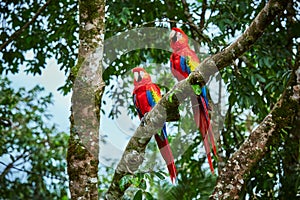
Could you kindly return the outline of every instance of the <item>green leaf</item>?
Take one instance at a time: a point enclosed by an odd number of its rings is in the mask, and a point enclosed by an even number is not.
[[[145,174],[146,173],[136,173],[136,177],[140,178],[138,179],[141,180],[144,178]]]
[[[162,180],[166,179],[165,178],[165,177],[162,173],[158,172],[154,172],[156,176]]]
[[[138,188],[143,189],[141,190],[146,190],[147,187],[146,182],[143,178],[138,186]]]
[[[171,93],[168,97],[168,100],[171,104],[173,102],[172,98],[174,94],[175,93]]]
[[[69,199],[67,195],[66,195],[62,197],[62,200],[68,200]]]
[[[127,186],[127,185],[132,183],[132,177],[133,179],[132,175],[127,175],[123,177],[122,177],[120,181],[119,182],[119,186],[121,191],[124,191],[126,186]]]
[[[265,83],[266,81],[266,79],[259,74],[256,74],[256,75],[260,82]]]
[[[147,173],[145,173],[145,178],[149,180],[152,180],[151,176]]]
[[[288,135],[288,132],[286,130],[282,128],[281,130],[284,134]]]
[[[273,85],[274,82],[273,81],[269,81],[271,82],[267,83],[264,89],[267,90],[268,90],[269,87]]]
[[[200,86],[198,85],[192,85],[193,90],[196,95],[200,95],[202,92],[202,90]]]
[[[133,200],[142,200],[143,193],[142,190],[138,190],[135,194]]]
[[[255,77],[253,76],[250,77],[251,83],[254,87],[256,83]]]
[[[127,21],[127,19],[123,16],[121,16],[121,20],[125,25]]]
[[[147,200],[153,200],[154,199],[152,195],[148,192],[144,192],[145,196]]]
[[[264,57],[263,59],[263,63],[267,66],[270,66],[269,58],[268,57]]]
[[[137,187],[140,185],[140,181],[142,181],[137,177],[133,177],[131,180],[132,184]]]

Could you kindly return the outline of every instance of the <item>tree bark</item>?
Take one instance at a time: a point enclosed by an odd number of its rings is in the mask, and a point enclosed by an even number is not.
[[[280,131],[285,128],[292,126],[296,115],[300,108],[299,103],[299,99],[297,100],[291,99],[291,91],[287,91],[276,104],[272,111],[270,112],[255,130],[251,133],[249,137],[233,155],[226,163],[225,167],[219,173],[217,184],[212,195],[211,195],[210,199],[240,199],[239,194],[246,181],[247,177],[250,173],[251,169],[262,159],[269,149],[269,145],[272,144],[273,140],[280,135]]]
[[[80,42],[78,59],[77,64],[72,70],[72,74],[71,78],[73,83],[72,103],[70,120],[71,124],[70,129],[70,135],[67,158],[68,164],[69,186],[72,199],[98,199],[98,167],[99,143],[100,109],[101,100],[104,89],[104,83],[102,79],[102,69],[101,62],[103,55],[103,47],[105,0],[88,0],[86,1],[79,1],[80,23],[79,36]]]
[[[191,85],[196,83],[199,85],[204,86],[209,77],[219,70],[224,68],[231,64],[233,60],[242,55],[245,51],[249,50],[251,46],[263,33],[266,27],[272,22],[276,15],[284,10],[287,4],[285,0],[270,0],[250,25],[246,31],[231,45],[222,51],[206,59],[199,65],[195,71],[190,74],[188,78],[177,83],[156,105],[148,114],[145,118],[146,124],[145,126],[141,125],[138,127],[128,144],[120,161],[115,171],[113,179],[106,195],[106,199],[119,199],[123,196],[125,191],[130,185],[127,185],[124,190],[121,190],[119,186],[119,182],[121,178],[128,174],[134,173],[143,162],[143,156],[146,147],[152,135],[161,129],[167,115],[166,111],[166,107],[170,107],[170,105],[174,103],[176,104],[181,102],[190,95],[188,91],[191,91]],[[262,123],[262,125],[266,124],[275,126],[270,115],[269,114]],[[267,136],[273,132],[269,130],[264,134]],[[243,155],[245,160],[248,160],[248,155]],[[262,127],[258,131],[263,133],[264,128]],[[230,165],[234,167],[235,162]],[[238,186],[239,185],[233,185],[233,187]]]

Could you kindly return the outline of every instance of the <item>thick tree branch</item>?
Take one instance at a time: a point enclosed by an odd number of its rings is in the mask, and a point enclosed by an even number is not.
[[[2,44],[1,43],[0,50],[1,51],[17,37],[27,28],[30,27],[28,26],[35,22],[38,16],[46,9],[49,4],[50,4],[51,0],[48,0],[43,6],[38,9],[38,10],[32,18],[32,19],[23,25],[20,29],[16,31]]]
[[[278,101],[275,107],[265,118],[255,130],[251,133],[249,137],[241,146],[239,150],[235,152],[233,156],[228,160],[225,166],[219,173],[218,181],[212,196],[211,195],[210,199],[239,199],[239,194],[251,170],[264,156],[268,151],[268,144],[272,143],[272,138],[277,137],[281,130],[281,129],[286,127],[290,125],[295,115],[294,110],[300,106],[295,106],[297,102],[289,99],[290,96],[286,95]],[[283,110],[292,111],[289,115],[282,116],[281,114]]]
[[[283,94],[270,113],[265,118],[255,130],[251,133],[249,137],[233,155],[227,162],[225,166],[219,173],[219,175],[215,189],[210,199],[240,199],[239,193],[246,182],[247,177],[250,173],[251,169],[260,161],[269,150],[269,145],[274,143],[282,130],[288,127],[295,127],[294,123],[299,123],[300,111],[300,97],[299,93],[300,89],[300,75],[299,52],[298,52],[293,70],[287,89]],[[291,138],[296,136],[298,134],[292,133],[287,137]]]
[[[144,158],[143,157],[146,147],[152,135],[161,129],[167,115],[164,109],[175,102],[177,103],[189,96],[190,85],[196,83],[200,85],[205,85],[206,80],[217,71],[216,69],[222,69],[229,65],[232,61],[240,56],[251,47],[254,43],[263,33],[266,27],[270,24],[277,14],[284,10],[286,5],[285,0],[270,0],[269,2],[252,22],[247,30],[231,45],[224,50],[204,60],[196,70],[197,71],[192,72],[188,78],[176,84],[158,103],[148,114],[145,119],[146,123],[146,126],[139,125],[134,135],[129,142],[121,159],[115,171],[115,173],[109,189],[106,195],[106,199],[120,199],[123,195],[125,190],[120,190],[119,185],[120,179],[127,174],[135,172],[142,163]],[[273,124],[268,117],[264,122]],[[168,100],[172,98],[172,102]]]

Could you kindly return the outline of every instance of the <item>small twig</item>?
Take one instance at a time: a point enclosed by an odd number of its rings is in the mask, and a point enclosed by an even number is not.
[[[1,173],[0,177],[1,179],[8,173],[11,168],[14,168],[14,163],[21,159],[22,157],[23,159],[23,154],[20,155],[10,163],[8,164],[3,163],[5,162],[0,161],[0,164],[4,165],[5,166],[6,166],[2,173]],[[11,154],[10,155],[11,157]]]
[[[220,1],[216,0],[214,5],[212,6],[210,14],[208,18],[209,19],[210,19],[213,13],[219,2]],[[207,20],[203,26],[203,29],[208,26],[208,22]]]
[[[200,30],[203,30],[204,29],[205,21],[205,15],[207,7],[207,2],[208,1],[204,0],[202,2],[202,11],[200,15],[200,21],[199,26]]]
[[[33,174],[41,177],[44,176],[51,179],[55,177],[51,177],[51,176],[39,173],[38,173],[24,169],[23,169],[13,166],[13,163],[7,164],[1,161],[0,160],[0,164],[1,164],[5,166],[7,167],[5,168],[13,169],[23,172],[30,174]],[[55,179],[63,181],[67,181],[66,177],[65,179],[60,178],[56,176]],[[3,172],[0,177],[2,178],[8,173],[3,174]]]

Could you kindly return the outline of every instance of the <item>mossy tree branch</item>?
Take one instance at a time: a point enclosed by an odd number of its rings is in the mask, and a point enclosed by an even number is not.
[[[193,73],[192,72],[188,78],[176,84],[158,103],[145,118],[146,124],[145,126],[140,125],[135,132],[134,135],[129,142],[117,167],[109,189],[106,195],[106,199],[120,199],[129,185],[123,190],[120,189],[119,184],[120,179],[126,175],[135,172],[142,163],[143,161],[143,156],[146,147],[152,135],[162,128],[162,126],[167,117],[166,108],[173,104],[180,102],[188,96],[191,90],[190,85],[195,84],[204,85],[207,79],[216,72],[212,69],[222,69],[231,64],[234,59],[236,59],[249,49],[263,33],[265,29],[274,19],[276,15],[284,10],[287,4],[285,0],[270,0],[253,21],[245,32],[232,44],[222,51],[204,60]],[[271,123],[268,116],[262,124],[267,123]]]
[[[276,104],[272,110],[265,118],[260,124],[250,135],[241,146],[226,163],[219,175],[216,186],[213,193],[209,199],[240,199],[239,195],[243,187],[246,182],[247,177],[250,173],[251,169],[260,161],[269,150],[269,146],[273,143],[280,134],[281,130],[288,127],[292,127],[296,116],[300,109],[299,103],[299,99],[297,100],[291,98],[292,92],[290,88],[281,98]]]
[[[277,142],[282,132],[286,131],[291,127],[295,127],[299,124],[300,114],[300,45],[298,47],[295,64],[291,68],[293,69],[289,83],[281,97],[272,110],[265,118],[255,130],[251,133],[249,137],[233,155],[227,162],[223,170],[219,172],[219,176],[217,181],[217,185],[210,199],[240,199],[239,193],[243,187],[250,172],[257,162],[259,162],[269,150],[269,146]],[[289,141],[292,137],[295,143],[299,142],[299,131],[297,127],[292,129],[287,136]],[[289,188],[287,195],[293,196],[290,191],[295,192],[296,189]],[[296,150],[297,157],[299,157],[299,152]],[[296,167],[291,170],[297,171]],[[290,162],[296,165],[295,162]],[[295,133],[297,129],[298,133]]]

